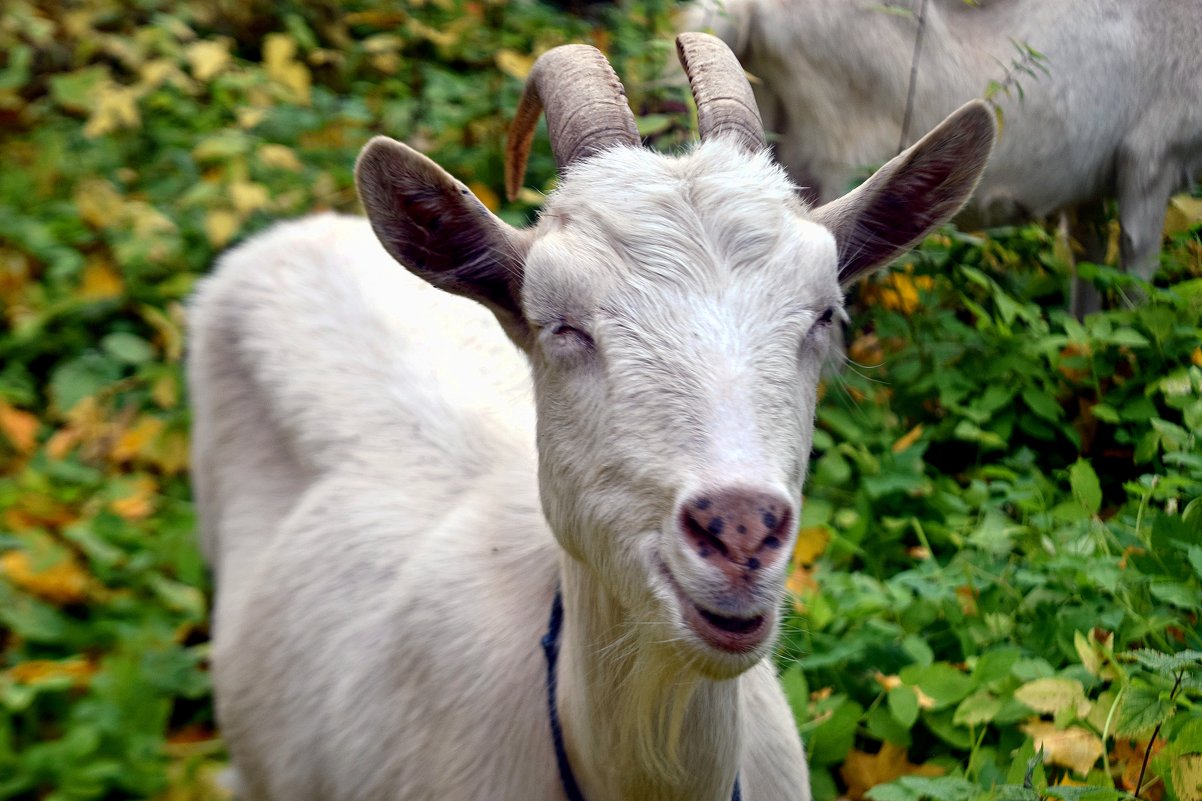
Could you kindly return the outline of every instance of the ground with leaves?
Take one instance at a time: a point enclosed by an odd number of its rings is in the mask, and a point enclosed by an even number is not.
[[[206,666],[209,584],[195,545],[186,474],[188,417],[181,379],[183,302],[219,250],[276,219],[327,208],[354,209],[351,168],[358,147],[378,131],[404,139],[433,156],[512,222],[525,220],[540,196],[528,190],[516,205],[499,206],[502,138],[532,54],[565,41],[590,41],[607,51],[626,81],[644,133],[658,148],[678,147],[688,135],[688,107],[679,89],[656,80],[671,49],[667,0],[567,11],[531,0],[427,0],[406,5],[157,0],[128,4],[10,0],[0,21],[0,712],[0,799],[209,799],[226,797],[212,779],[225,760],[212,715]],[[932,236],[911,259],[858,292],[848,368],[828,383],[820,417],[779,665],[813,761],[816,797],[882,801],[1139,797],[1153,801],[1202,800],[1202,249],[1197,199],[1178,198],[1171,217],[1161,281],[1145,307],[1074,320],[1063,313],[1069,246],[1038,227]],[[531,186],[547,189],[554,169],[545,141],[532,156]],[[1106,264],[1081,270],[1112,291],[1127,280]]]

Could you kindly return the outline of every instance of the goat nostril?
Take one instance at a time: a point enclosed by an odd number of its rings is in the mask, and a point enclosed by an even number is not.
[[[720,517],[713,518],[707,526],[703,526],[700,522],[686,511],[683,516],[686,529],[692,534],[698,545],[698,553],[703,558],[708,558],[714,549],[725,557],[728,553],[728,548],[719,536],[724,527],[724,520]]]

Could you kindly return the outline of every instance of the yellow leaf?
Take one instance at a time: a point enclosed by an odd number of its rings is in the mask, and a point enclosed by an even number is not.
[[[79,442],[79,432],[71,428],[66,428],[56,431],[46,442],[46,453],[53,459],[60,460],[66,457]]]
[[[13,550],[0,555],[0,570],[13,585],[36,597],[58,605],[81,603],[88,598],[89,578],[69,552],[63,552],[58,560],[48,565],[35,564],[27,551]]]
[[[90,225],[99,229],[114,227],[120,223],[124,215],[124,198],[109,181],[92,178],[83,181],[78,185],[72,197],[81,218]]]
[[[404,44],[404,40],[395,34],[383,33],[373,35],[368,37],[362,41],[362,47],[365,53],[374,54],[393,53],[401,49]]]
[[[270,196],[266,186],[255,182],[238,180],[233,182],[229,185],[230,196],[235,209],[240,215],[245,216],[268,205]]]
[[[252,128],[259,124],[266,116],[266,109],[258,106],[245,106],[237,109],[236,113],[238,125],[243,128]]]
[[[909,762],[906,749],[885,741],[877,754],[871,754],[854,749],[848,753],[839,771],[847,787],[847,798],[856,801],[863,798],[868,790],[878,785],[886,783],[905,775],[938,776],[946,772],[943,768],[932,765],[917,765]]]
[[[794,606],[799,612],[804,611],[805,606],[801,599],[805,596],[818,592],[819,586],[814,577],[815,569],[795,564],[786,581],[786,589],[795,597]]]
[[[282,33],[274,33],[265,36],[263,48],[263,60],[268,76],[273,80],[289,88],[301,104],[308,104],[311,81],[310,73],[307,67],[295,59],[297,44],[290,35]]]
[[[1073,726],[1062,730],[1057,730],[1055,724],[1043,721],[1033,721],[1019,727],[1033,738],[1035,750],[1044,749],[1046,763],[1068,768],[1081,775],[1086,775],[1092,767],[1105,752],[1104,744],[1100,738],[1085,728]]]
[[[1041,713],[1055,714],[1065,710],[1073,710],[1078,717],[1083,717],[1088,714],[1091,704],[1085,696],[1082,683],[1075,679],[1049,677],[1034,680],[1026,683],[1014,691],[1014,699]]]
[[[487,185],[478,181],[472,182],[467,186],[477,198],[491,211],[496,212],[500,206],[500,199],[496,193]]]
[[[121,86],[111,82],[101,86],[97,92],[96,105],[83,130],[84,135],[88,138],[96,138],[122,128],[138,128],[141,123],[140,114],[137,107],[137,89]]]
[[[1186,194],[1180,194],[1171,198],[1167,211],[1164,229],[1164,235],[1172,235],[1185,232],[1202,222],[1202,198],[1195,198]]]
[[[148,458],[161,472],[167,475],[175,475],[186,469],[189,463],[189,442],[187,434],[181,430],[168,430],[152,444]]]
[[[143,319],[156,331],[156,344],[161,346],[168,362],[177,362],[181,359],[183,350],[183,329],[185,313],[181,304],[177,302],[170,302],[165,311],[150,305],[143,305],[138,308]]]
[[[506,74],[521,81],[525,81],[535,61],[535,56],[521,53],[512,49],[502,48],[496,53],[495,62],[498,68]]]
[[[114,513],[127,520],[139,520],[144,519],[154,512],[153,497],[157,489],[156,483],[150,476],[140,475],[129,482],[130,487],[128,493],[110,502],[109,507]]]
[[[1194,349],[1191,354],[1191,361],[1195,366],[1202,367],[1202,345]]]
[[[893,444],[891,449],[894,454],[900,453],[908,448],[916,442],[921,436],[923,432],[923,424],[918,424],[906,434],[901,437]]]
[[[179,388],[178,383],[174,375],[166,372],[151,384],[151,397],[158,406],[163,409],[171,409],[177,407],[179,400]]]
[[[812,565],[825,550],[830,540],[831,536],[829,529],[824,525],[805,527],[799,529],[793,553],[793,561],[795,565]]]
[[[283,145],[277,144],[264,144],[258,149],[257,154],[259,160],[262,165],[269,168],[282,169],[297,172],[302,170],[303,166],[293,150]]]
[[[1175,758],[1172,764],[1172,780],[1174,789],[1180,801],[1202,801],[1202,754],[1184,754]]]
[[[228,209],[215,209],[209,211],[206,215],[204,223],[205,230],[211,244],[216,248],[224,247],[238,232],[240,225],[240,220],[236,213]]]
[[[229,44],[228,40],[218,39],[219,40],[197,41],[185,47],[185,55],[192,73],[197,80],[204,82],[208,82],[226,69],[230,62]]]
[[[39,420],[34,414],[14,408],[0,398],[0,431],[18,452],[22,454],[29,454],[36,446],[36,437],[39,424]]]
[[[161,419],[148,415],[143,415],[135,424],[120,435],[110,452],[109,458],[115,463],[122,464],[143,456],[149,451],[151,445],[163,432],[165,425]]]
[[[83,270],[83,276],[79,284],[79,296],[87,301],[102,301],[107,298],[118,297],[125,291],[125,281],[121,280],[120,274],[110,265],[106,262],[98,259],[89,259]]]
[[[5,674],[17,684],[33,685],[62,678],[70,679],[72,686],[79,687],[86,686],[97,669],[94,663],[82,658],[74,658],[63,660],[31,660],[14,665]]]

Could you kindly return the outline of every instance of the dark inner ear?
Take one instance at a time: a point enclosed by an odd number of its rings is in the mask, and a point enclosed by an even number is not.
[[[387,251],[405,267],[438,288],[475,299],[492,309],[513,337],[512,326],[521,326],[520,296],[526,241],[523,235],[496,217],[463,185],[423,155],[394,140],[377,136],[363,149],[356,166],[356,181],[361,199],[375,233]]]
[[[835,237],[839,254],[839,279],[845,285],[871,270],[887,263],[956,213],[971,195],[988,159],[994,141],[996,126],[992,114],[983,103],[976,101],[962,107],[916,144],[886,164],[856,190],[815,210],[813,218],[829,228]]]

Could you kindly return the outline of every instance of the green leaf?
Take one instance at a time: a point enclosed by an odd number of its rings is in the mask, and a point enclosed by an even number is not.
[[[1168,677],[1172,676],[1178,672],[1184,670],[1194,671],[1202,668],[1202,651],[1189,650],[1168,654],[1151,649],[1138,649],[1122,653],[1122,658],[1130,660],[1134,660],[1149,671]]]
[[[1158,690],[1142,687],[1131,687],[1125,692],[1120,710],[1116,734],[1120,736],[1137,737],[1148,734],[1159,724],[1171,717],[1176,708],[1163,700]]]
[[[895,720],[907,729],[913,726],[918,717],[919,711],[918,697],[912,688],[902,685],[891,689],[888,694],[887,701],[890,712]]]
[[[133,334],[122,332],[116,332],[106,336],[101,340],[101,344],[105,351],[119,360],[132,364],[140,364],[154,360],[155,352],[152,346],[144,339]]]
[[[1074,497],[1089,515],[1096,515],[1100,509],[1102,497],[1099,479],[1090,463],[1082,459],[1078,459],[1069,470],[1070,483]]]
[[[966,698],[957,706],[953,719],[953,724],[963,726],[975,726],[992,721],[1003,706],[1003,701],[986,690],[980,690]]]
[[[1053,422],[1058,421],[1063,415],[1063,410],[1052,396],[1034,387],[1027,387],[1021,392],[1021,396],[1028,407],[1040,417]]]
[[[935,703],[934,709],[940,709],[959,702],[973,690],[975,685],[971,678],[945,662],[938,662],[926,667],[912,666],[903,669],[899,675],[904,683],[921,688]]]

